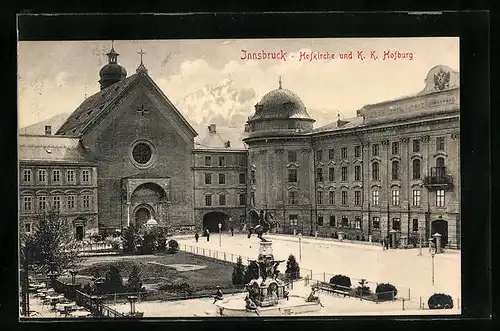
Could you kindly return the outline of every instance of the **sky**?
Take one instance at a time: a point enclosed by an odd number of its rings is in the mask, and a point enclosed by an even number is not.
[[[230,78],[239,88],[253,88],[259,98],[277,87],[280,75],[283,87],[296,93],[308,108],[316,108],[331,111],[331,121],[335,120],[337,112],[343,117],[354,117],[357,109],[366,105],[420,92],[424,87],[424,80],[429,70],[439,64],[446,65],[459,72],[459,39],[453,38],[383,38],[303,39],[243,39],[221,40],[114,40],[114,48],[119,54],[118,63],[125,67],[130,76],[140,63],[139,50],[144,50],[143,62],[152,78],[174,104],[185,96],[209,85],[215,85]],[[69,113],[76,109],[85,98],[99,91],[99,69],[108,62],[105,54],[111,49],[111,41],[23,41],[18,43],[18,111],[19,127],[24,127],[63,113]],[[285,53],[285,59],[244,60],[242,50],[252,53],[265,52]],[[335,54],[335,58],[308,60],[300,56],[312,52]],[[412,53],[412,59],[383,59],[385,52]],[[352,59],[340,59],[338,54],[352,52]],[[375,51],[376,60],[370,57],[371,51]],[[362,51],[363,60],[358,57],[358,51]]]

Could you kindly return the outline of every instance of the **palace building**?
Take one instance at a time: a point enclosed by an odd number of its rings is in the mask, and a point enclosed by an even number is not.
[[[259,209],[271,211],[279,224],[278,232],[332,237],[343,231],[351,239],[377,240],[395,230],[399,237],[410,239],[423,234],[425,240],[438,231],[443,237],[443,245],[460,248],[459,74],[445,66],[436,66],[429,71],[422,91],[413,95],[363,107],[354,118],[341,119],[317,129],[304,104],[297,95],[281,86],[265,95],[256,105],[254,114],[248,118],[246,127],[236,131],[211,124],[199,135],[151,78],[142,61],[132,76],[118,63],[118,56],[113,47],[108,54],[108,63],[99,71],[101,90],[85,100],[52,136],[49,126],[45,136],[19,135],[20,188],[19,192],[21,230],[30,231],[38,213],[55,208],[73,224],[76,238],[83,238],[90,229],[122,230],[131,224],[141,225],[152,219],[172,231],[208,228],[212,232],[241,228],[256,222]]]

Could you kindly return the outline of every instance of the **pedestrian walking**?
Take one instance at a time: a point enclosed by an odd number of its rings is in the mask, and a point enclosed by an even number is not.
[[[199,239],[199,235],[197,231],[195,234],[195,240],[197,243]]]
[[[231,227],[231,236],[234,236],[234,229],[235,228]]]

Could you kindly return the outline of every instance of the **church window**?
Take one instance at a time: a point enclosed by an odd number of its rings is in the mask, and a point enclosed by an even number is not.
[[[152,150],[150,146],[144,143],[139,143],[134,146],[134,147],[132,151],[132,154],[134,161],[141,165],[145,165],[146,164],[151,160],[152,154]]]

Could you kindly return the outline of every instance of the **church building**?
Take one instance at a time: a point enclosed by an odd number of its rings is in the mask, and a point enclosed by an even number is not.
[[[108,230],[123,230],[131,224],[156,224],[171,231],[208,229],[212,232],[241,228],[255,223],[260,210],[269,210],[279,222],[278,232],[335,237],[341,232],[350,239],[373,240],[388,236],[391,231],[398,233],[398,238],[409,241],[419,235],[427,239],[437,232],[442,234],[444,246],[460,248],[459,73],[440,65],[431,69],[425,80],[425,87],[420,93],[363,107],[354,118],[340,119],[323,127],[313,128],[314,120],[297,94],[282,87],[281,77],[277,89],[269,92],[256,104],[254,113],[237,134],[207,122],[207,130],[199,135],[151,78],[142,60],[132,76],[118,62],[118,54],[112,47],[108,55],[108,62],[99,72],[100,91],[89,97],[74,111],[53,136],[48,128],[45,136],[19,136],[20,189],[19,193],[21,230],[30,231],[38,213],[55,208],[75,226],[75,237],[82,239],[91,229]]]

